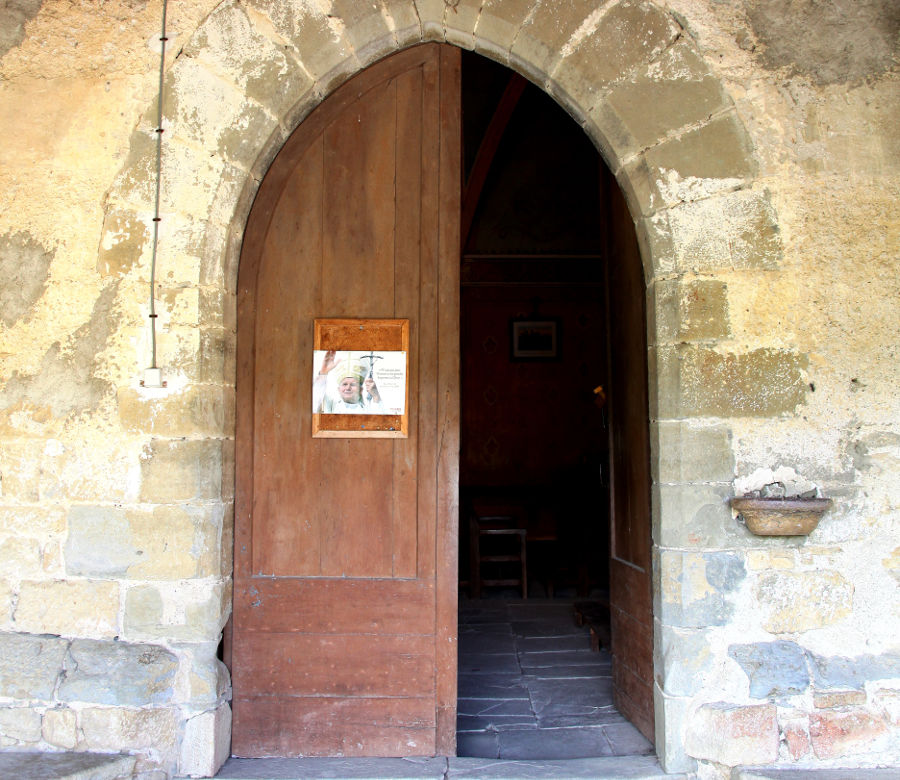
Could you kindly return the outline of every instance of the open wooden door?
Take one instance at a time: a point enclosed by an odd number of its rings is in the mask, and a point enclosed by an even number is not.
[[[611,174],[607,173],[604,191],[610,239],[607,270],[609,354],[610,496],[610,600],[614,695],[615,705],[650,741],[654,741],[653,674],[653,641],[649,435],[645,295],[641,261],[631,218],[622,195]]]
[[[266,175],[248,221],[239,268],[234,603],[231,660],[233,687],[233,753],[238,756],[425,755],[455,753],[458,428],[459,51],[431,43],[401,52],[359,74],[320,105],[291,136]],[[315,318],[400,318],[409,320],[408,438],[312,438],[313,322]]]

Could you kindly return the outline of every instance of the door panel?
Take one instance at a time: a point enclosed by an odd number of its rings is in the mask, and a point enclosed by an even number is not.
[[[650,740],[654,740],[653,692],[653,635],[651,573],[651,524],[645,297],[641,261],[631,218],[619,188],[608,173],[604,190],[611,241],[607,270],[609,349],[610,360],[609,381],[611,541],[610,580],[611,633],[613,657],[614,702],[619,710]]]
[[[288,140],[263,182],[249,218],[242,251],[238,292],[237,481],[232,671],[234,755],[425,755],[454,750],[455,710],[456,553],[439,541],[455,535],[458,411],[449,389],[458,383],[459,51],[431,44],[399,53],[356,76],[316,109]],[[409,435],[407,439],[311,438],[313,323],[314,318],[409,318]]]

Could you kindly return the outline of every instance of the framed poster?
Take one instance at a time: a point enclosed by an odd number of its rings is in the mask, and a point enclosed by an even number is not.
[[[314,324],[312,394],[312,436],[320,438],[406,438],[408,434],[408,391],[409,319],[315,319]]]
[[[559,321],[555,319],[535,319],[511,319],[511,359],[515,361],[534,360],[556,360],[559,356]]]

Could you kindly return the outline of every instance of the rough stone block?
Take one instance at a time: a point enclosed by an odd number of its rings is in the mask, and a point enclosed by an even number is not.
[[[654,223],[661,232],[668,229],[676,270],[702,273],[722,269],[773,269],[779,266],[784,255],[776,215],[768,191],[741,190],[672,208],[667,211],[667,222],[658,221]]]
[[[716,340],[731,336],[727,287],[721,280],[686,280],[660,280],[651,285],[649,291],[655,316],[657,344]]]
[[[28,707],[0,707],[0,739],[6,744],[12,742],[18,744],[37,743],[41,737],[41,717],[39,713]]]
[[[692,716],[686,734],[686,751],[695,758],[711,760],[726,766],[772,764],[778,759],[779,737],[776,706],[768,704],[740,706],[726,703],[714,703],[701,706]]]
[[[662,547],[691,548],[704,547],[708,548],[743,547],[757,543],[757,539],[743,526],[734,520],[728,501],[733,492],[730,485],[724,484],[653,485],[652,520],[653,540]]]
[[[22,581],[13,625],[19,630],[37,634],[55,634],[70,636],[112,637],[118,633],[117,628],[120,596],[118,583],[98,581]]]
[[[699,627],[725,625],[731,619],[734,608],[728,597],[740,584],[746,574],[741,558],[734,553],[720,552],[695,553],[672,550],[659,550],[660,591],[656,597],[658,603],[654,611],[663,624],[675,627]]]
[[[756,173],[757,167],[753,158],[749,137],[735,114],[729,113],[713,119],[708,123],[649,149],[625,167],[630,184],[644,214],[660,208],[708,198],[719,193],[729,192],[745,185]]]
[[[227,669],[217,656],[219,644],[218,639],[201,644],[180,647],[180,657],[182,665],[188,665],[188,697],[192,706],[200,708],[215,705],[228,696],[229,676]]]
[[[213,777],[230,755],[231,711],[227,704],[223,704],[216,709],[195,715],[189,718],[184,725],[184,735],[182,739],[178,770],[180,775],[196,777]]]
[[[659,56],[641,67],[632,78],[615,86],[590,110],[591,119],[604,134],[619,160],[657,143],[669,134],[707,120],[710,116],[726,109],[729,102],[717,78],[711,74],[705,63],[690,43],[683,39]]]
[[[210,69],[235,85],[246,96],[266,107],[274,117],[281,117],[309,91],[313,84],[312,80],[296,61],[272,40],[258,31],[238,2],[227,2],[212,12],[185,48],[184,57],[195,57]]]
[[[654,4],[640,0],[621,0],[623,2],[611,3],[591,15],[558,50],[558,59],[548,72],[551,76],[550,91],[565,105],[579,108],[578,114],[583,117],[598,101],[604,88],[628,77],[636,70],[653,60],[675,41],[681,31],[679,26],[669,14]],[[553,4],[547,4],[554,14],[560,14]]]
[[[198,323],[201,328],[216,331],[222,329],[233,330],[235,326],[236,306],[236,297],[233,292],[213,287],[203,287],[199,289],[198,310]]]
[[[300,0],[291,0],[284,2],[277,0],[252,0],[246,4],[268,17],[278,35],[289,41],[299,59],[316,82],[337,71],[348,74],[358,68],[351,45],[344,35],[338,19],[328,18],[318,5]]]
[[[789,756],[793,761],[797,761],[809,754],[811,748],[810,744],[809,729],[809,725],[807,720],[794,720],[785,722],[782,728],[783,737]]]
[[[674,347],[663,347],[655,349],[658,384],[658,411],[660,418],[703,417],[776,417],[794,412],[806,399],[808,387],[804,380],[804,373],[808,363],[806,356],[788,350],[761,348],[738,354],[685,345]]]
[[[654,706],[655,734],[664,738],[664,743],[657,743],[656,748],[663,770],[667,773],[676,773],[680,772],[693,773],[696,768],[696,761],[685,752],[683,734],[688,720],[691,698],[665,696],[657,682],[654,686]]]
[[[19,699],[50,700],[53,695],[67,648],[68,642],[57,637],[10,633],[0,633],[0,696]]]
[[[0,450],[0,475],[2,475],[2,496],[6,500],[35,503],[40,500],[41,464],[44,443],[36,440],[19,442],[6,440]]]
[[[170,586],[137,586],[129,588],[126,594],[124,617],[124,630],[129,637],[138,640],[157,640],[195,642],[205,642],[218,641],[227,617],[228,601],[224,586],[203,581],[178,583]]]
[[[168,503],[181,501],[217,499],[220,495],[222,482],[222,442],[218,440],[191,440],[181,441],[153,440],[145,449],[141,462],[141,477],[140,500],[149,503]]]
[[[177,670],[177,658],[163,647],[147,644],[134,644],[116,641],[73,640],[65,661],[66,670],[64,679],[60,685],[58,696],[61,701],[116,705],[166,704],[173,699],[175,674]]]
[[[39,574],[42,570],[42,552],[40,544],[35,539],[11,537],[0,541],[0,576],[33,577]]]
[[[723,425],[697,425],[681,421],[659,421],[651,425],[651,451],[653,455],[654,483],[676,484],[681,483],[731,483],[734,478],[734,466],[735,460],[730,427]]]
[[[66,526],[66,517],[65,512],[62,508],[53,506],[41,507],[11,506],[0,506],[0,534],[29,537],[41,540],[56,537],[64,533]],[[3,478],[4,488],[6,484],[6,474]]]
[[[805,651],[795,643],[783,641],[749,644],[734,644],[729,646],[728,653],[741,667],[747,675],[750,684],[749,691],[750,696],[757,699],[779,697],[803,693],[810,687],[810,675]]]
[[[5,630],[11,627],[13,608],[14,591],[12,586],[8,581],[0,580],[0,630]]]
[[[862,705],[866,703],[867,697],[865,691],[861,690],[848,690],[844,691],[815,691],[813,699],[815,709],[829,709],[852,706]]]
[[[764,627],[772,633],[796,633],[835,624],[852,612],[853,586],[841,573],[835,571],[793,572],[782,571],[765,574],[759,580],[756,590],[757,598],[765,614]]]
[[[674,273],[677,266],[677,258],[668,209],[644,217],[640,216],[639,204],[629,201],[630,191],[628,187],[622,186],[622,192],[625,197],[630,212],[634,217],[635,229],[641,256],[651,265],[644,277],[649,281],[664,275]],[[648,343],[653,344],[655,339],[655,333],[648,332]],[[651,308],[649,315],[655,315]]]
[[[815,685],[816,689],[863,689],[865,683],[880,680],[900,678],[900,654],[893,652],[886,652],[880,655],[864,655],[851,657],[843,656],[823,656],[811,653]]]
[[[708,631],[679,629],[664,625],[657,620],[654,633],[656,679],[666,696],[689,697],[694,695],[703,688],[707,674],[711,667],[713,659]]]
[[[218,575],[219,541],[223,510],[221,506],[195,507],[180,505],[156,507],[151,513],[112,507],[75,506],[70,510],[69,534],[66,546],[66,570],[71,575],[122,577],[137,579],[180,579]]]
[[[900,689],[888,687],[876,689],[871,698],[873,706],[882,716],[887,724],[894,728],[900,727]]]
[[[226,407],[226,399],[224,387],[211,385],[191,385],[162,396],[150,395],[148,391],[131,388],[120,389],[118,393],[119,418],[125,430],[164,436],[220,436],[225,434],[225,424],[229,413]]]
[[[748,570],[757,571],[774,569],[789,570],[794,569],[797,565],[795,552],[791,550],[773,549],[765,550],[747,550],[746,555],[746,563]]]
[[[157,765],[173,774],[180,716],[176,711],[169,708],[133,709],[122,707],[85,707],[80,714],[80,726],[83,736],[83,749],[107,752],[133,751],[151,755]]]
[[[75,711],[67,708],[55,708],[45,711],[42,721],[42,736],[45,742],[54,747],[71,750],[77,745],[77,735],[76,731],[77,721]]]
[[[815,711],[810,714],[809,734],[813,751],[819,759],[836,759],[867,752],[871,749],[876,742],[888,734],[888,728],[881,717],[861,708],[850,710],[825,710]]]

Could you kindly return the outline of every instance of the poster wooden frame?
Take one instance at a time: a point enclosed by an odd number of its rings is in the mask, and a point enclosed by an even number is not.
[[[409,398],[409,319],[386,319],[318,318],[314,320],[313,350],[360,351],[378,350],[401,351],[406,354],[405,395],[402,414],[344,414],[312,413],[312,437],[319,438],[408,438]]]

